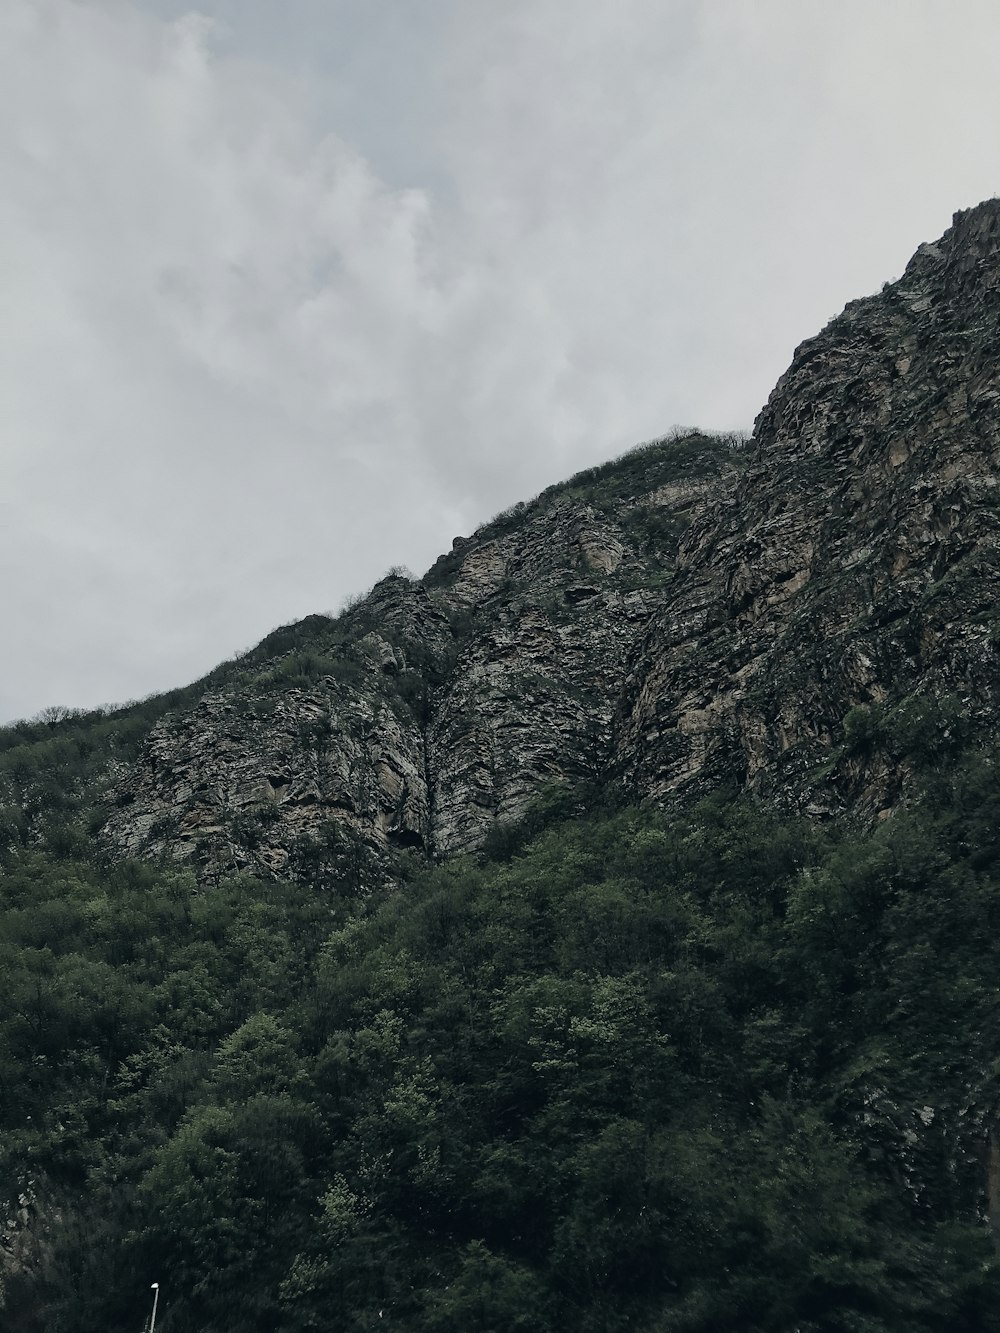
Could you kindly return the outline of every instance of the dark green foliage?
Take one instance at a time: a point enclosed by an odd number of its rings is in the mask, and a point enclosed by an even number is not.
[[[893,706],[883,704],[859,705],[851,708],[843,719],[844,742],[848,753],[868,754],[880,749],[897,761],[906,761],[920,768],[949,762],[962,753],[969,740],[972,727],[968,708],[959,697],[949,693],[915,694],[905,697]]]
[[[634,542],[638,551],[647,559],[663,565],[669,564],[675,557],[679,543],[687,525],[687,516],[652,504],[637,504],[623,514],[623,526]]]
[[[596,789],[579,786],[572,788],[566,784],[550,784],[539,792],[522,818],[515,821],[497,820],[488,832],[482,851],[483,859],[501,862],[510,860],[546,829],[597,807],[602,796]]]
[[[378,900],[352,898],[347,859],[341,895],[331,899],[329,877],[296,885],[242,880],[200,890],[188,876],[135,864],[105,870],[83,861],[15,850],[0,884],[0,949],[6,996],[0,1028],[0,1177],[6,1198],[28,1191],[39,1241],[34,1267],[9,1274],[6,1320],[29,1331],[138,1327],[151,1280],[161,1281],[164,1333],[389,1327],[466,1333],[759,1330],[974,1330],[1000,1328],[997,1276],[986,1216],[985,1146],[1000,1111],[1000,886],[995,752],[980,751],[929,770],[926,803],[865,837],[781,819],[749,804],[718,799],[689,812],[596,811],[581,793],[554,788],[521,825],[496,831],[490,857],[429,868],[415,861],[402,887]],[[914,730],[942,739],[941,709]]]
[[[869,754],[884,738],[883,719],[883,709],[878,705],[856,705],[849,710],[843,720],[844,739],[848,751]]]

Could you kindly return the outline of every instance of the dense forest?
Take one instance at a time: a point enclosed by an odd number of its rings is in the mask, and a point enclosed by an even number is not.
[[[660,810],[609,805],[607,790],[552,786],[519,824],[498,824],[483,854],[435,864],[404,850],[378,892],[359,871],[367,851],[333,828],[340,855],[289,883],[237,877],[211,884],[168,865],[104,859],[70,796],[93,748],[129,742],[114,722],[50,718],[0,745],[7,778],[52,779],[46,838],[7,818],[0,881],[0,950],[6,1002],[0,1015],[0,1164],[5,1285],[2,1325],[13,1333],[85,1333],[143,1328],[153,1281],[160,1284],[157,1327],[167,1333],[291,1333],[311,1329],[470,1333],[669,1333],[1000,1329],[1000,1270],[989,1216],[1000,1213],[994,1128],[1000,1099],[1000,797],[995,779],[1000,750],[967,735],[957,701],[851,714],[839,739],[844,751],[879,748],[914,775],[909,802],[876,827],[795,819],[735,794]]]

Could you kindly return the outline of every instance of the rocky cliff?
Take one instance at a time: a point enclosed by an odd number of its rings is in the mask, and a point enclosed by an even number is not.
[[[461,540],[420,581],[393,574],[337,621],[318,616],[275,634],[190,710],[166,716],[153,730],[140,760],[117,778],[104,837],[117,854],[165,854],[212,872],[293,873],[335,855],[349,833],[370,847],[412,846],[435,856],[476,849],[495,821],[517,819],[546,783],[615,780],[635,798],[740,786],[821,815],[851,805],[865,818],[886,814],[905,794],[909,751],[928,727],[944,735],[960,716],[992,720],[1000,687],[998,575],[1000,516],[1000,201],[959,214],[941,241],[921,246],[900,279],[873,297],[853,302],[816,337],[802,344],[759,417],[750,443],[695,434],[659,442],[552,489]]]
[[[421,581],[392,573],[339,619],[315,617],[271,636],[191,709],[170,714],[154,727],[139,761],[118,776],[104,838],[117,854],[168,855],[212,875],[244,869],[259,873],[294,873],[337,859],[352,838],[370,847],[413,847],[438,856],[478,848],[494,821],[517,819],[545,784],[603,777],[614,759],[613,725],[626,664],[672,573],[680,536],[693,515],[732,486],[742,464],[743,440],[690,434],[644,446],[614,464],[585,473],[506,513],[469,538],[459,538]]]
[[[872,298],[853,302],[816,337],[801,345],[756,422],[749,464],[732,493],[705,507],[684,537],[672,583],[633,663],[622,699],[619,760],[634,791],[644,796],[728,780],[823,811],[849,802],[875,813],[890,810],[906,783],[905,738],[894,748],[877,745],[878,714],[896,704],[899,727],[946,727],[957,712],[992,721],[1000,687],[1000,569],[1000,200],[960,213],[938,243],[922,245],[900,279]],[[854,714],[862,745],[845,746],[844,719],[852,709],[869,709],[868,722]]]
[[[84,715],[57,709],[0,731],[0,947],[7,1000],[0,1031],[0,1301],[7,1330],[136,1328],[153,1273],[163,1279],[165,1328],[325,1327],[332,1307],[353,1327],[512,1328],[529,1309],[539,1328],[811,1328],[988,1330],[1000,1308],[1000,818],[998,810],[1000,667],[1000,201],[967,212],[879,295],[853,304],[796,353],[747,440],[688,434],[653,443],[549,490],[462,539],[420,580],[393,572],[339,617],[310,616],[171,695]],[[531,847],[512,822],[550,785],[617,791],[648,806],[566,820]],[[486,846],[482,865],[420,866],[402,893],[349,901],[404,868],[393,847],[434,858]],[[764,799],[694,804],[688,799],[721,788]],[[772,807],[831,817],[829,830]]]

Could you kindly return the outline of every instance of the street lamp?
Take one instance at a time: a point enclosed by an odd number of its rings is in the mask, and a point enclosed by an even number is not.
[[[149,1333],[154,1333],[157,1309],[158,1295],[159,1286],[158,1282],[154,1282],[150,1285],[154,1293],[154,1298],[152,1312],[149,1327]]]

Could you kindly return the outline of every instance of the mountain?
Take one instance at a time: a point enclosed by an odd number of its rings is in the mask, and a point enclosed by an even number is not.
[[[274,1333],[397,1326],[418,1333],[707,1333],[730,1328],[769,1333],[1000,1333],[1000,801],[998,530],[1000,509],[1000,200],[963,212],[878,295],[855,302],[798,350],[748,438],[679,432],[569,479],[463,537],[420,579],[396,569],[337,617],[307,616],[188,687],[119,708],[80,714],[57,708],[0,732],[0,1202],[0,1313],[11,1333],[136,1329],[157,1280],[163,1333]]]
[[[904,744],[845,743],[844,719],[851,713],[853,732],[948,727],[949,708],[967,708],[973,726],[994,716],[997,701],[998,325],[998,205],[992,201],[960,215],[939,242],[922,246],[899,281],[849,306],[816,337],[802,344],[758,419],[751,442],[694,433],[650,444],[510,510],[451,548],[422,579],[391,574],[337,620],[316,616],[279,631],[156,723],[140,756],[102,780],[111,810],[101,836],[117,855],[167,856],[216,876],[240,869],[279,875],[330,859],[339,834],[360,838],[369,848],[412,847],[438,857],[481,848],[494,822],[517,820],[550,783],[612,782],[634,799],[662,799],[679,790],[748,789],[795,809],[883,818],[905,795],[909,771]]]
[[[281,874],[336,843],[338,831],[359,837],[373,848],[413,847],[437,857],[478,849],[495,821],[516,821],[546,784],[604,780],[615,760],[614,723],[627,661],[644,627],[662,606],[683,529],[707,497],[730,488],[742,463],[743,441],[692,434],[640,448],[616,463],[584,473],[497,517],[469,538],[460,538],[420,581],[392,573],[336,621],[315,617],[271,636],[226,680],[224,689],[206,692],[189,712],[173,712],[156,725],[139,760],[110,789],[114,807],[103,833],[119,855],[167,855],[217,875],[239,869]]]
[[[735,489],[701,512],[682,541],[671,591],[632,665],[621,713],[620,761],[637,795],[658,795],[695,780],[704,787],[724,780],[801,803],[818,812],[855,806],[884,816],[906,791],[907,767],[894,756],[836,752],[850,709],[886,709],[913,695],[930,714],[946,693],[966,708],[976,725],[993,723],[1000,684],[998,546],[1000,403],[1000,205],[995,200],[960,214],[938,243],[922,245],[899,280],[874,297],[853,302],[816,337],[801,344],[755,424],[753,449]]]

